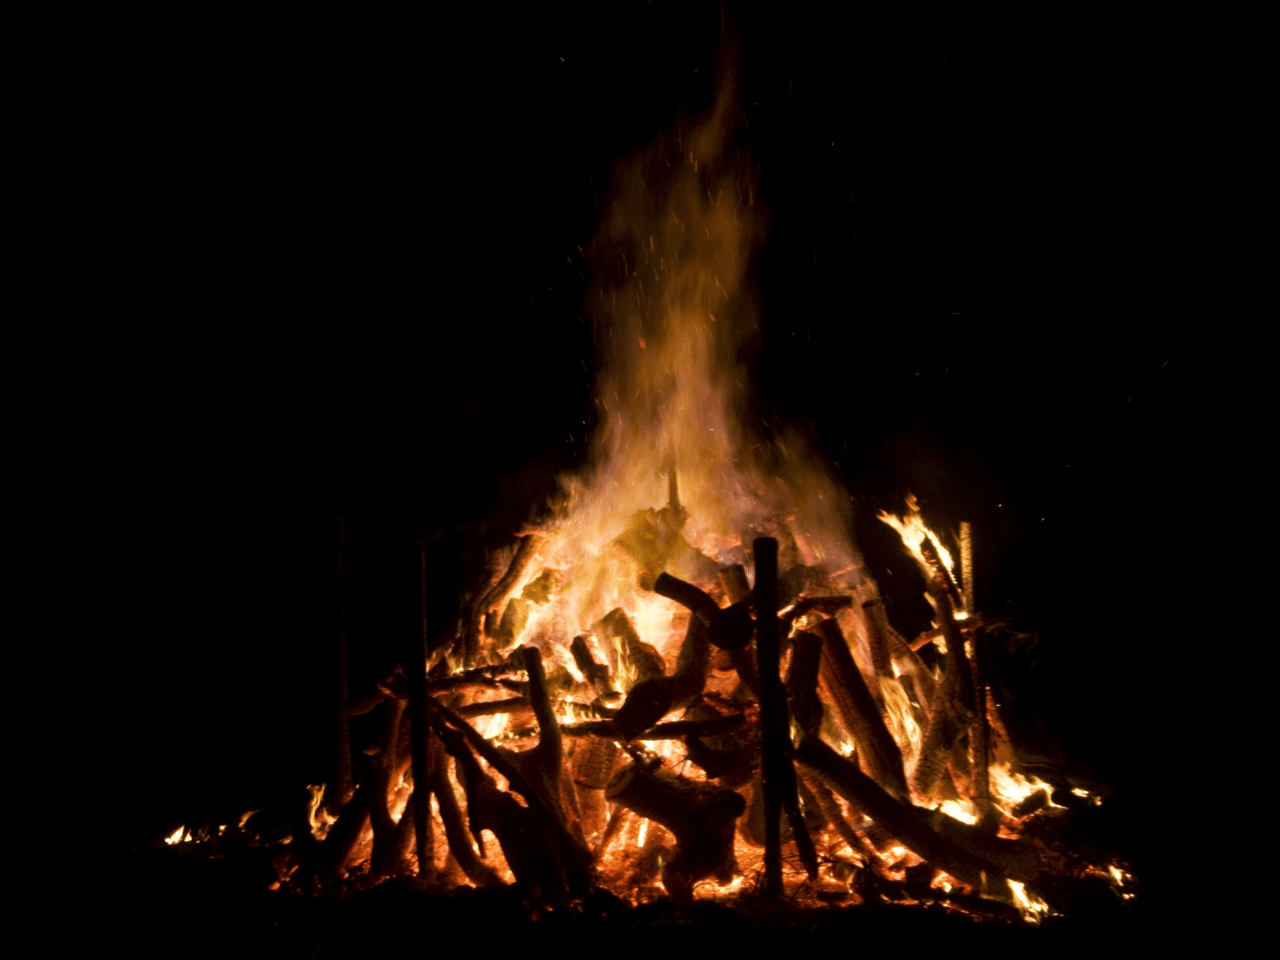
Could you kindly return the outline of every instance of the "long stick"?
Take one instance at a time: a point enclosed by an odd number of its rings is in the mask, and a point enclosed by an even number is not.
[[[351,799],[353,792],[353,782],[349,719],[346,711],[349,698],[348,669],[348,650],[346,628],[345,550],[345,518],[338,518],[337,574],[338,584],[337,702],[335,713],[336,727],[336,792],[340,805],[344,805]]]
[[[408,673],[411,750],[411,759],[415,789],[412,797],[416,850],[419,866],[419,877],[424,880],[434,876],[434,829],[430,803],[432,789],[428,751],[428,739],[431,735],[427,719],[426,657],[429,638],[427,616],[427,555],[425,542],[420,541],[421,641],[412,643],[406,665]]]
[[[785,693],[779,673],[779,641],[777,623],[778,586],[777,579],[777,540],[763,536],[753,541],[756,578],[754,593],[756,612],[757,662],[761,695],[761,716],[762,770],[765,824],[765,896],[777,897],[782,894],[780,817],[782,812],[788,729]]]

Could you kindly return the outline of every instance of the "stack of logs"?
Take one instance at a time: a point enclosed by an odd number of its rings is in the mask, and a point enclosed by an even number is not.
[[[767,536],[753,541],[754,590],[742,565],[722,567],[707,590],[663,572],[650,580],[652,590],[689,609],[687,631],[673,671],[639,636],[621,608],[594,626],[627,655],[635,680],[624,695],[585,637],[574,638],[570,652],[594,700],[576,703],[576,722],[560,722],[563,710],[537,647],[520,647],[499,663],[478,665],[478,638],[501,631],[488,608],[523,579],[535,546],[526,536],[505,576],[486,595],[460,643],[470,667],[448,676],[446,663],[409,662],[363,701],[347,706],[348,716],[381,707],[386,722],[359,785],[338,798],[336,819],[321,840],[306,835],[302,874],[318,882],[340,878],[361,863],[375,876],[414,872],[430,883],[502,884],[484,832],[493,834],[516,884],[533,900],[566,903],[606,880],[610,847],[634,816],[662,825],[667,843],[659,873],[668,896],[687,901],[707,881],[721,889],[742,875],[734,850],[739,837],[763,852],[763,870],[747,885],[766,896],[784,895],[784,861],[799,862],[812,885],[837,851],[864,877],[889,876],[885,851],[905,847],[924,886],[960,898],[1010,902],[1008,882],[1034,883],[1039,869],[1036,847],[1015,836],[1018,817],[1049,800],[1033,795],[1023,810],[1004,811],[993,803],[987,764],[1008,741],[990,697],[978,630],[953,616],[960,599],[955,583],[926,540],[921,565],[946,649],[943,670],[931,670],[889,623],[879,599],[845,612],[861,616],[871,670],[858,666],[836,616],[854,604],[850,596],[785,596],[779,611],[778,541]],[[909,769],[890,730],[880,679],[901,683],[923,732],[918,761]],[[698,776],[679,775],[645,744],[678,739]],[[963,822],[937,810],[944,799],[969,800],[978,822]],[[508,717],[506,738],[487,739],[472,723],[502,713]],[[449,854],[443,873],[436,868],[434,824],[442,825]]]

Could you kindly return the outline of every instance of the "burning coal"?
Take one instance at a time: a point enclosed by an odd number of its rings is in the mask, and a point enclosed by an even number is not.
[[[975,610],[969,526],[954,543],[929,528],[913,499],[901,516],[883,515],[916,561],[937,626],[912,642],[897,632],[850,536],[849,497],[793,436],[755,428],[745,370],[759,335],[747,269],[765,228],[749,160],[734,144],[736,98],[726,83],[703,122],[672,133],[622,165],[591,253],[596,279],[589,298],[604,363],[598,377],[598,422],[589,469],[563,481],[563,495],[494,558],[492,578],[478,589],[451,645],[388,676],[373,697],[346,704],[344,717],[380,710],[383,727],[357,785],[314,790],[289,830],[278,831],[280,883],[301,889],[409,875],[434,888],[515,884],[532,900],[555,907],[601,886],[628,900],[786,896],[805,902],[931,902],[983,918],[1038,922],[1083,883],[1105,883],[1130,898],[1132,879],[1111,855],[1077,855],[1061,840],[1076,811],[1100,800],[1095,786],[1028,762],[991,665],[1001,630]],[[164,841],[173,846],[218,840],[180,828]],[[248,814],[231,833],[273,840]]]

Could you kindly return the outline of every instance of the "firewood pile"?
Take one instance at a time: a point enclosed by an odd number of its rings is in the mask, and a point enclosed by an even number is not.
[[[232,835],[275,849],[276,886],[311,892],[409,877],[427,890],[511,886],[536,907],[560,908],[602,888],[630,902],[776,899],[809,905],[906,904],[958,912],[984,921],[1020,923],[1067,911],[1081,891],[1105,889],[1121,901],[1132,900],[1136,882],[1114,851],[1079,841],[1078,821],[1103,801],[1106,787],[1080,778],[1044,755],[996,669],[1001,628],[975,612],[969,525],[959,530],[961,572],[910,500],[904,517],[885,516],[915,558],[937,624],[910,642],[891,624],[873,583],[862,573],[805,563],[786,520],[767,521],[749,543],[721,537],[715,557],[690,543],[672,469],[668,505],[637,514],[584,565],[561,564],[555,525],[525,531],[470,606],[453,643],[397,667],[369,697],[343,704],[337,736],[339,783],[311,789],[310,803],[281,820],[248,814],[237,825],[195,835],[180,828],[167,842],[223,842]],[[349,782],[350,717],[378,711],[382,727],[357,782]],[[586,595],[604,612],[586,622],[570,622]]]

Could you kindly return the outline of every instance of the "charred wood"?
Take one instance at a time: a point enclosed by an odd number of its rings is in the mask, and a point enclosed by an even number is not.
[[[719,648],[732,650],[744,648],[750,641],[753,625],[750,613],[750,601],[744,599],[723,609],[708,595],[696,586],[664,572],[655,581],[653,591],[686,607],[708,628],[708,641]]]
[[[675,856],[663,868],[663,882],[669,894],[677,900],[690,901],[695,882],[710,876],[725,884],[736,872],[733,850],[734,824],[745,808],[745,800],[735,791],[662,773],[653,774],[634,762],[615,774],[605,793],[609,800],[665,827],[677,838]]]
[[[672,710],[687,706],[697,699],[704,687],[709,663],[708,627],[697,615],[690,617],[685,640],[680,650],[675,673],[671,676],[651,679],[635,685],[613,721],[623,740],[631,739],[655,723]]]

